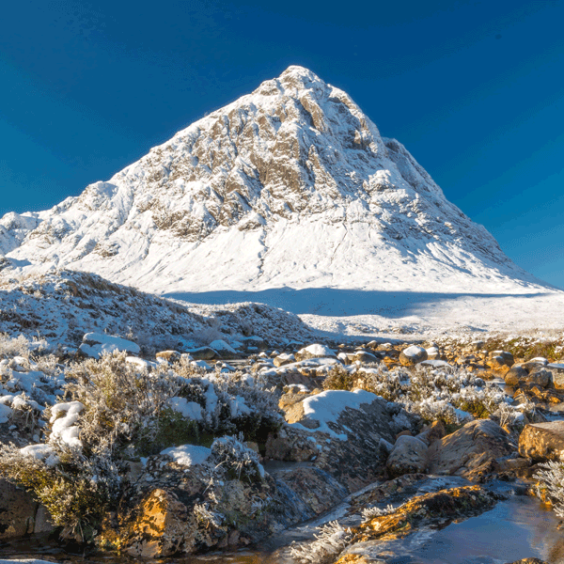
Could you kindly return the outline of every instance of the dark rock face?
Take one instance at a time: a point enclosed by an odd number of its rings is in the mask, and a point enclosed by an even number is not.
[[[51,522],[49,516],[43,507],[32,499],[31,495],[10,482],[0,479],[0,540],[4,539],[21,537],[25,535],[49,532],[55,528]]]
[[[564,451],[564,421],[553,421],[555,422],[539,423],[526,425],[519,438],[519,455],[539,461],[560,459]]]

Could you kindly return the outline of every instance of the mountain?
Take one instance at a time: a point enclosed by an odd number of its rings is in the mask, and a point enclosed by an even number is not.
[[[400,142],[381,136],[376,126],[344,91],[327,84],[306,68],[291,66],[277,78],[262,83],[255,91],[197,121],[108,180],[89,185],[80,196],[67,199],[48,211],[5,215],[0,221],[0,249],[6,269],[68,269],[96,273],[107,279],[158,294],[231,301],[261,295],[282,306],[284,292],[304,292],[303,313],[313,313],[331,297],[321,293],[310,304],[311,288],[348,293],[337,311],[344,316],[361,312],[363,303],[353,298],[371,293],[509,294],[524,294],[546,290],[539,281],[518,267],[504,254],[493,237],[454,206]]]

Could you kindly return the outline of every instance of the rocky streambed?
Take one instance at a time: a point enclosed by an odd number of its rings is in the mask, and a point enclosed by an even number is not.
[[[268,343],[254,337],[247,352],[222,341],[188,351],[163,351],[150,358],[132,342],[89,334],[80,351],[26,351],[7,338],[2,344],[0,403],[0,473],[0,556],[8,558],[27,556],[55,561],[122,562],[145,560],[176,562],[204,561],[325,563],[334,562],[510,562],[529,557],[561,562],[561,453],[564,449],[564,423],[560,416],[564,395],[559,342],[540,343],[529,339],[410,343],[375,341],[364,343]]]

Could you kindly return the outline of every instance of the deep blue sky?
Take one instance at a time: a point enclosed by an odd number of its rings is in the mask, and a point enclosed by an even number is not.
[[[196,119],[254,89],[263,80],[276,76],[292,63],[308,67],[326,81],[346,90],[379,127],[383,135],[400,139],[441,186],[448,198],[495,236],[506,253],[521,266],[545,280],[564,288],[564,129],[564,0],[420,1],[395,0],[358,2],[284,1],[228,1],[21,0],[3,4],[0,22],[0,213],[44,209],[80,192],[90,182],[107,178]]]

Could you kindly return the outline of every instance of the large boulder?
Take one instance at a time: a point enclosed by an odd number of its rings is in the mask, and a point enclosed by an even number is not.
[[[419,363],[428,359],[427,349],[414,345],[402,350],[399,356],[399,362],[404,366],[413,366]]]
[[[428,445],[422,440],[416,437],[406,435],[402,435],[397,440],[389,456],[386,464],[388,471],[392,477],[410,473],[421,473],[425,472],[427,465],[427,457]]]
[[[519,438],[519,454],[524,457],[532,459],[536,461],[553,460],[558,460],[564,458],[564,421],[555,421],[553,422],[539,423],[529,424],[525,426]]]
[[[481,481],[486,474],[494,469],[496,459],[508,456],[516,450],[516,446],[512,441],[510,435],[495,422],[485,419],[480,419],[466,424],[459,430],[433,443],[429,449],[429,472],[433,474],[452,474],[459,475],[475,481]]]

